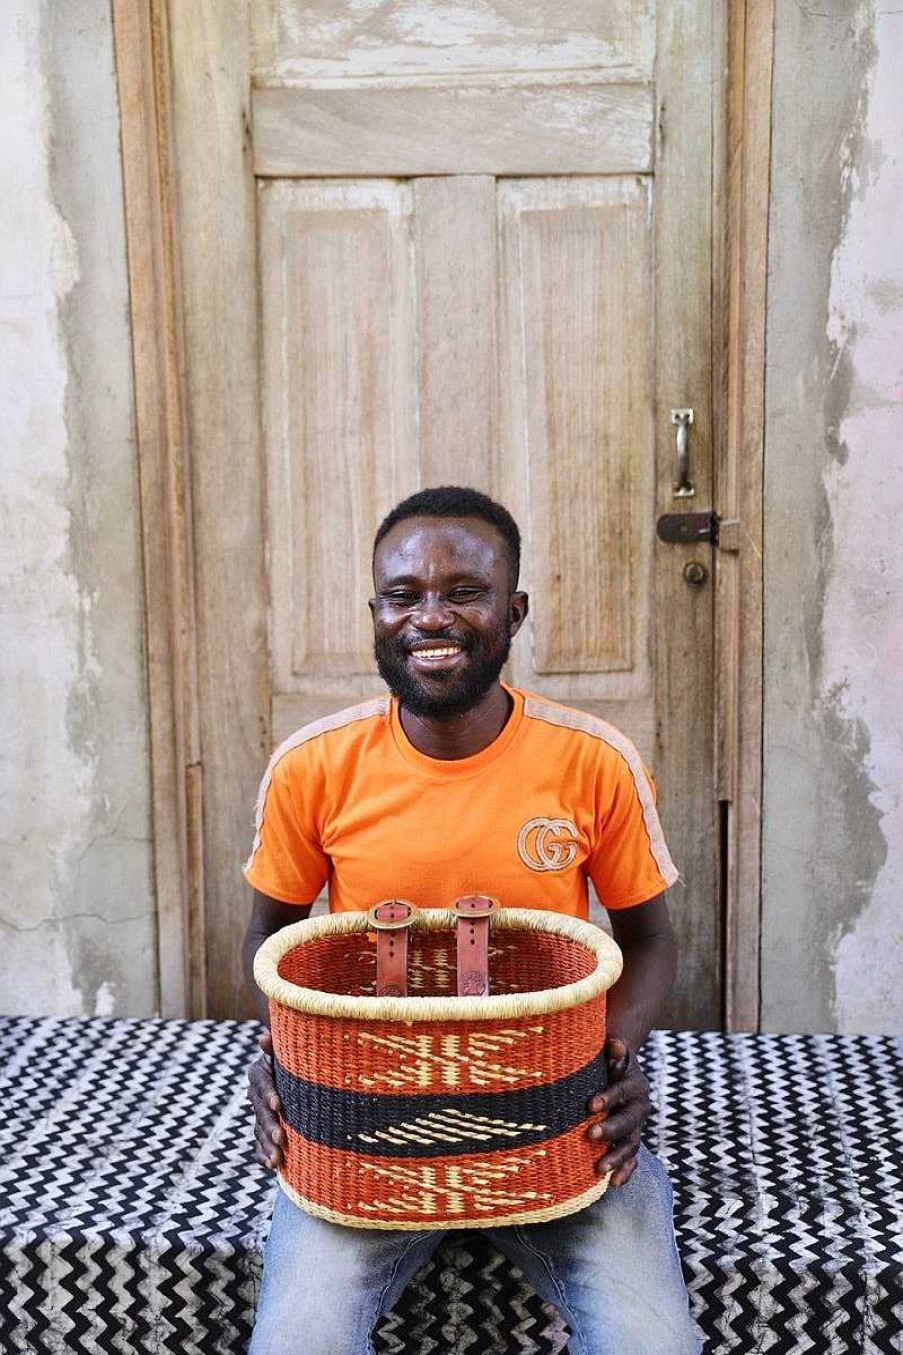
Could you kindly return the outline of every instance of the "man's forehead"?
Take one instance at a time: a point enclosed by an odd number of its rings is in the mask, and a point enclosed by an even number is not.
[[[439,518],[420,516],[402,520],[394,525],[378,545],[374,559],[382,566],[394,567],[405,562],[426,561],[433,557],[479,563],[490,569],[496,559],[505,560],[505,541],[495,525],[478,518]]]

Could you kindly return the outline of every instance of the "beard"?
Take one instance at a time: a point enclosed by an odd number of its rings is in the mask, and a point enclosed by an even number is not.
[[[396,637],[375,638],[374,655],[380,675],[401,706],[416,716],[440,719],[460,715],[475,706],[497,681],[510,652],[511,638],[506,621],[502,621],[493,632],[468,639],[450,632],[429,636],[430,641],[438,644],[453,643],[464,648],[465,658],[460,670],[424,675],[412,672],[407,665],[409,651],[406,644]]]

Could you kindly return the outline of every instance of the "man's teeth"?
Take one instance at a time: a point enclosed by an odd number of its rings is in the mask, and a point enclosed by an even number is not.
[[[445,646],[447,647],[426,648],[422,648],[412,651],[419,657],[425,657],[429,659],[456,655],[460,652],[460,648],[456,646]]]

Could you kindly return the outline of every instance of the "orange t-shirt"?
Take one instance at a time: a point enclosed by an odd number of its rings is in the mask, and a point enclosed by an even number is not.
[[[604,721],[536,696],[506,687],[515,705],[498,739],[476,755],[458,760],[436,760],[416,751],[401,727],[397,701],[387,696],[348,709],[299,730],[275,751],[260,787],[253,848],[244,872],[250,884],[263,894],[285,903],[309,904],[328,880],[331,911],[363,910],[387,897],[403,897],[420,906],[449,906],[459,896],[479,891],[497,896],[503,905],[554,910],[586,919],[588,908],[587,876],[607,909],[625,908],[654,898],[678,878],[657,817],[653,785],[635,748],[625,736]]]

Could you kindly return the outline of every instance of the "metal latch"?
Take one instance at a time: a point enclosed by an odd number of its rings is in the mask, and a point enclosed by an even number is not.
[[[665,514],[658,518],[657,525],[657,534],[662,541],[671,544],[689,544],[706,543],[714,545],[718,544],[719,528],[719,517],[713,510],[701,512]]]
[[[739,530],[740,524],[739,519],[721,519],[712,509],[703,512],[666,514],[658,518],[657,525],[657,534],[662,541],[671,544],[709,544],[719,546],[722,551],[733,553],[740,550]]]

